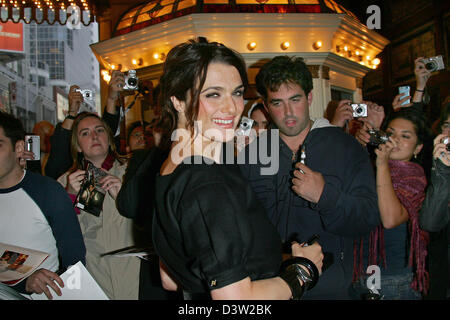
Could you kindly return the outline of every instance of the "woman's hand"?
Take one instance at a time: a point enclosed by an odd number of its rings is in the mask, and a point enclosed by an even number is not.
[[[411,103],[403,105],[403,103],[409,99],[411,99],[411,96],[404,96],[404,94],[399,94],[397,95],[396,95],[392,103],[393,109],[395,111],[397,111],[401,109],[402,108],[410,107],[414,104],[412,103]]]
[[[316,242],[311,245],[304,247],[296,242],[293,242],[291,246],[292,252],[292,256],[297,257],[303,257],[308,259],[312,261],[316,266],[320,275],[322,272],[323,260],[324,256],[322,252],[322,249],[318,242]]]
[[[378,167],[386,165],[388,165],[388,161],[391,153],[393,149],[398,145],[396,143],[390,136],[389,139],[386,143],[382,144],[379,145],[377,149],[375,149],[375,152],[377,156],[376,162],[376,166]]]
[[[332,120],[331,119],[331,124],[343,128],[347,122],[353,119],[353,110],[351,106],[350,105],[351,101],[349,100],[341,100],[335,111],[335,113]]]
[[[363,120],[363,126],[355,133],[355,137],[358,142],[365,148],[370,141],[370,134],[367,132],[372,129],[372,127],[369,122],[367,122]]]
[[[425,65],[422,60],[424,59],[423,57],[419,57],[415,59],[415,67],[414,71],[416,80],[416,88],[420,90],[424,90],[426,86],[427,82],[431,75],[431,72],[427,69],[426,69]]]
[[[107,176],[100,180],[103,189],[108,192],[115,201],[120,190],[122,185],[122,181],[118,177],[111,175],[107,175]]]
[[[70,174],[67,178],[67,187],[66,189],[69,194],[72,194],[77,195],[84,180],[86,171],[84,170],[80,170],[80,169]]]
[[[433,158],[435,159],[439,159],[441,162],[447,166],[450,166],[450,152],[446,148],[446,144],[442,143],[445,138],[450,138],[444,134],[439,134],[434,140]]]
[[[369,101],[363,101],[367,106],[367,117],[365,118],[360,118],[358,119],[364,122],[368,122],[371,126],[372,128],[379,129],[385,117],[384,107],[377,104],[377,103]]]

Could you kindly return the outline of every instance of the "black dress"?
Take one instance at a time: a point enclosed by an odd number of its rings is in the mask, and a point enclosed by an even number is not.
[[[263,208],[244,179],[237,165],[214,164],[208,159],[197,157],[185,158],[192,164],[182,163],[171,174],[163,176],[158,175],[156,182],[156,196],[157,212],[154,217],[153,228],[153,241],[156,252],[185,292],[193,295],[207,293],[211,290],[223,287],[249,277],[253,280],[269,278],[277,275],[281,262],[282,245],[280,237],[268,218]]]

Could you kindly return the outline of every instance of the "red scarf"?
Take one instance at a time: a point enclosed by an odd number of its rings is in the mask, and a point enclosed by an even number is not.
[[[389,160],[389,167],[393,186],[396,196],[409,214],[408,227],[410,242],[408,265],[414,267],[414,277],[410,287],[417,291],[427,293],[429,282],[429,278],[428,273],[425,269],[425,259],[427,255],[427,246],[429,242],[429,237],[428,233],[419,227],[419,211],[425,196],[425,190],[427,183],[423,168],[419,165],[415,163],[395,160]],[[371,232],[369,238],[369,257],[368,261],[369,265],[377,264],[378,250],[384,267],[386,269],[386,259],[384,247],[384,227],[381,225]],[[361,238],[359,248],[359,258],[357,252],[358,250],[356,240],[354,248],[354,274],[353,281],[356,281],[363,272],[363,242]]]

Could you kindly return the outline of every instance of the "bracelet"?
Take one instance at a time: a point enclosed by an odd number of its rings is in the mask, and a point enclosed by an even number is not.
[[[420,90],[416,88],[416,91],[420,92],[424,92],[424,90]]]
[[[295,264],[289,264],[281,270],[279,276],[287,283],[290,288],[292,295],[292,300],[300,300],[302,297],[304,293],[304,286],[300,285],[300,282],[295,268]],[[287,261],[291,260],[290,258],[289,260],[285,260]]]
[[[280,277],[285,280],[291,289],[293,300],[299,300],[302,296],[304,292],[304,286],[308,290],[312,289],[316,284],[318,280],[319,276],[319,272],[317,268],[313,262],[308,259],[301,257],[295,257],[285,261],[281,264],[280,273]],[[309,271],[309,275],[304,269],[300,266],[303,266]],[[300,285],[299,279],[303,280],[303,285]]]

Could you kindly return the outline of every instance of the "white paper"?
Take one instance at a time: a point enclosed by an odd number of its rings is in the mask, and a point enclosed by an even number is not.
[[[58,296],[50,286],[49,288],[54,300],[109,300],[109,299],[95,280],[81,262],[78,262],[60,276],[64,283],[64,287],[61,290],[62,295]],[[47,296],[43,293],[41,294],[32,294],[31,297],[34,300],[48,300]]]

